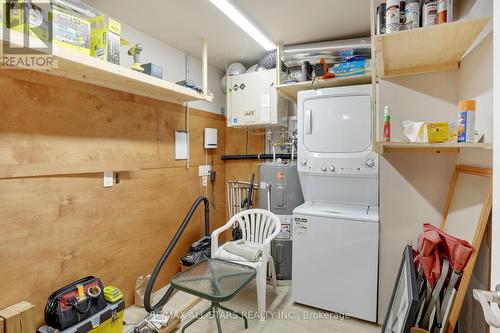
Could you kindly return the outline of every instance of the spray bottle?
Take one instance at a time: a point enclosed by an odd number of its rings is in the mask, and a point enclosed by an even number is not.
[[[390,117],[391,119],[390,112],[390,106],[385,106],[384,113],[384,122],[383,137],[383,141],[386,142],[391,142],[391,136]]]

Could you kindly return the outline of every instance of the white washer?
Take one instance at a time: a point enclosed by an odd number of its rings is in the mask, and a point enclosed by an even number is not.
[[[378,155],[372,151],[371,132],[371,84],[300,92],[298,98],[298,167],[305,203],[294,210],[294,229],[292,281],[292,298],[295,302],[335,312],[348,314],[353,317],[377,322],[379,217],[378,210]]]

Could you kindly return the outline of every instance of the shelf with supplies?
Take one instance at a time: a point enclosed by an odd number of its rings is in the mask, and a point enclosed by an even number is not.
[[[375,149],[378,153],[385,154],[403,154],[426,153],[458,153],[460,149],[467,148],[492,149],[492,144],[488,143],[429,143],[407,142],[376,142]]]
[[[362,75],[351,76],[334,78],[330,79],[309,81],[278,85],[276,88],[281,95],[294,102],[298,101],[297,100],[297,96],[298,92],[302,91],[334,87],[368,84],[372,84],[372,75],[369,71]]]
[[[470,19],[414,29],[386,34],[373,36],[377,75],[381,78],[385,78],[458,69],[459,62],[491,19],[490,17],[481,17],[483,18]]]
[[[181,104],[185,102],[204,100],[205,101],[212,102],[212,97],[183,86],[170,82],[111,63],[92,57],[81,54],[54,43],[52,45],[52,54],[57,58],[57,64],[54,68],[38,69],[31,69],[38,71],[61,77],[133,94],[139,95],[155,99]],[[10,43],[11,46],[20,46],[24,45],[23,40],[25,36],[17,31],[9,30],[9,42],[2,38],[0,39],[3,44]],[[30,45],[41,42],[37,40],[30,37]]]

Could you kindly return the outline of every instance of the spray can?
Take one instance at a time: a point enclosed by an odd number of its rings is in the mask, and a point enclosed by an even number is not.
[[[405,24],[406,24],[405,30],[409,30],[417,28],[421,27],[420,26],[420,1],[418,0],[407,0],[407,2],[405,6],[405,16],[406,20]]]
[[[401,31],[405,30],[406,26],[405,6],[406,3],[405,0],[400,0],[400,25],[399,30]]]
[[[422,11],[422,26],[425,27],[431,26],[436,24],[437,20],[437,1],[435,0],[424,0]]]
[[[391,142],[391,134],[390,117],[391,119],[390,112],[390,106],[385,106],[384,113],[384,122],[383,137],[383,141],[386,142]]]
[[[383,3],[377,7],[377,21],[376,34],[380,35],[386,33],[386,5],[387,4]]]
[[[391,33],[399,31],[400,23],[400,0],[388,0],[386,4],[387,9],[386,10],[386,33]]]
[[[459,102],[458,125],[458,142],[466,142],[473,143],[475,140],[475,118],[476,104],[475,100],[463,100]]]
[[[438,0],[437,5],[437,24],[440,24],[447,23],[448,13],[447,14],[448,8],[448,0]]]

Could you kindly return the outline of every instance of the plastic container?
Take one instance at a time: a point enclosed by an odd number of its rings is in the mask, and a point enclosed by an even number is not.
[[[462,142],[473,143],[475,140],[475,118],[476,104],[475,100],[463,100],[459,102],[458,125],[458,133],[457,142]]]

